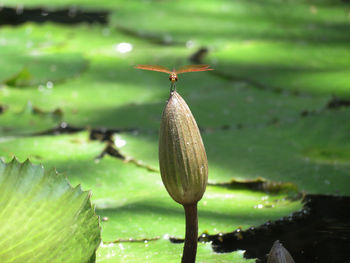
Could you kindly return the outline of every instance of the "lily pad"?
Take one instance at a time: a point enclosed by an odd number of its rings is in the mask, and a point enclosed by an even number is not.
[[[79,78],[72,79],[64,83],[55,84],[53,88],[49,88],[45,85],[38,89],[4,88],[0,92],[3,96],[3,102],[14,108],[22,107],[25,102],[24,98],[30,98],[34,105],[39,105],[44,111],[51,111],[59,107],[64,113],[64,121],[76,126],[82,126],[114,128],[137,128],[158,130],[162,109],[169,93],[169,84],[166,74],[133,69],[136,63],[150,63],[146,53],[157,52],[157,57],[152,63],[166,64],[179,58],[185,62],[191,51],[184,47],[156,47],[142,41],[123,36],[109,28],[101,26],[87,27],[83,25],[79,27],[79,34],[70,28],[50,24],[44,25],[27,24],[13,29],[7,28],[5,36],[16,43],[17,34],[22,34],[26,31],[32,32],[25,36],[27,40],[41,44],[47,41],[44,35],[50,35],[50,47],[43,49],[54,56],[59,51],[68,55],[80,52],[88,59],[89,67]],[[323,108],[329,99],[329,96],[295,96],[283,92],[279,94],[270,90],[260,90],[243,81],[233,83],[210,72],[182,74],[177,86],[178,90],[190,106],[201,128],[235,127],[241,125],[257,125],[275,122],[285,122],[298,117],[303,110],[316,111]],[[131,51],[123,54],[118,51],[118,43],[124,43],[130,45]]]
[[[349,59],[350,55],[347,45],[350,39],[343,31],[349,31],[347,8],[346,3],[339,1],[333,1],[331,8],[328,1],[272,1],[265,1],[264,5],[254,1],[208,1],[177,2],[176,6],[169,2],[149,2],[125,4],[116,12],[111,15],[111,24],[137,32],[139,36],[155,34],[172,42],[181,42],[192,48],[198,48],[204,45],[210,47],[209,58],[205,58],[205,62],[213,65],[221,74],[237,80],[245,80],[268,88],[292,90],[298,92],[311,92],[317,94],[336,94],[340,96],[350,96],[348,87],[350,67]]]
[[[169,262],[180,262],[181,260],[183,244],[173,244],[165,238],[156,241],[134,242],[123,242],[106,244],[102,244],[98,250],[96,262],[116,263],[119,262]],[[248,260],[243,258],[243,251],[239,251],[231,253],[214,253],[209,243],[205,244],[199,243],[198,248],[196,262],[201,263],[209,262],[218,263],[227,263],[231,262],[240,263],[252,263],[256,261],[253,258]]]
[[[50,112],[51,111],[46,112],[37,107],[33,106],[31,102],[28,102],[26,106],[22,110],[18,112],[15,111],[11,108],[7,109],[4,113],[0,115],[0,135],[4,136],[27,135],[36,133],[48,130],[53,128],[59,124],[62,120],[63,116],[63,112],[58,108]]]
[[[15,159],[7,164],[0,161],[0,182],[2,211],[0,215],[1,227],[0,234],[3,238],[0,243],[0,261],[5,263],[16,262],[94,262],[95,254],[100,242],[100,234],[99,221],[89,200],[89,193],[81,190],[80,186],[72,188],[62,175],[57,175],[54,170],[46,171],[42,166],[32,165],[28,160],[22,164]]]
[[[112,241],[120,239],[130,239],[154,238],[166,235],[184,238],[184,213],[183,208],[171,199],[163,186],[159,172],[152,172],[133,163],[106,156],[98,161],[93,160],[104,148],[104,144],[88,140],[88,134],[85,132],[72,135],[46,136],[21,138],[8,141],[0,142],[0,156],[9,160],[14,154],[22,159],[28,156],[34,161],[43,163],[48,167],[57,167],[58,171],[67,174],[70,181],[74,184],[81,183],[83,188],[92,189],[93,201],[96,205],[98,215],[107,219],[102,222],[102,240],[107,241]],[[262,192],[244,189],[230,189],[218,186],[209,186],[199,207],[199,231],[211,233],[226,232],[232,231],[238,227],[247,228],[261,224],[268,220],[275,220],[301,208],[300,201],[293,202],[286,200],[287,194],[270,194]],[[59,147],[66,150],[52,151],[47,149]]]
[[[27,48],[23,47],[20,53],[21,45],[18,44],[14,47],[1,47],[0,52],[0,66],[5,69],[0,74],[0,82],[9,86],[21,87],[34,86],[39,86],[39,89],[52,89],[56,84],[78,76],[87,68],[87,60],[84,59],[81,54],[75,53],[45,53],[43,49]],[[30,41],[35,41],[35,39],[27,40]]]
[[[349,126],[348,118],[350,113],[348,107],[334,111],[326,110],[293,120],[289,122],[266,125],[246,126],[216,130],[206,129],[202,135],[208,156],[209,166],[209,180],[213,182],[229,182],[232,178],[246,180],[261,177],[277,182],[292,182],[301,190],[310,193],[349,194],[349,187],[350,180],[348,173],[350,164],[347,158],[350,150],[348,130]],[[128,142],[120,150],[122,154],[140,160],[154,167],[158,167],[158,151],[156,146],[158,139],[157,132],[145,134],[123,134],[118,136],[118,140]],[[142,150],[138,145],[143,145]]]
[[[216,68],[219,71],[230,76],[234,79],[244,79],[248,81],[253,81],[267,88],[274,89],[283,89],[303,93],[307,92],[317,94],[334,94],[340,96],[350,97],[348,85],[350,78],[350,51],[345,47],[341,46],[333,46],[329,44],[324,44],[316,47],[309,43],[288,43],[261,41],[250,41],[249,43],[243,44],[239,42],[227,44],[223,49],[210,53],[210,59],[217,61]],[[323,55],[330,47],[332,50],[331,54],[325,58]]]

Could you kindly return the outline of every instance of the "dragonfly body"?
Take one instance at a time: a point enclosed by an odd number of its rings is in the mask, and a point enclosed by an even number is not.
[[[214,70],[210,68],[209,69],[209,65],[190,65],[181,67],[177,70],[173,69],[172,71],[166,67],[162,66],[154,65],[138,65],[134,68],[148,70],[152,71],[156,71],[166,73],[170,74],[169,75],[169,79],[171,82],[171,91],[175,90],[175,84],[178,79],[178,74],[189,72],[194,72],[205,71]]]
[[[173,85],[178,79],[176,72],[172,72],[169,76],[169,80],[170,80]]]

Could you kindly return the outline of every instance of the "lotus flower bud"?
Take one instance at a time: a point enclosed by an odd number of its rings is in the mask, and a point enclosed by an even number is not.
[[[206,186],[208,178],[208,165],[206,153],[198,127],[194,118],[188,106],[181,96],[176,91],[172,92],[163,112],[161,123],[159,143],[159,158],[162,180],[170,196],[177,202],[183,205],[188,205],[197,203],[203,196]]]
[[[283,246],[278,240],[276,240],[273,245],[268,255],[267,263],[295,263],[289,252]]]

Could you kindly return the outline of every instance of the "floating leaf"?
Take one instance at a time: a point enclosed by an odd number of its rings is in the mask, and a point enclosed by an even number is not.
[[[46,262],[50,263],[61,262],[81,263],[94,262],[95,252],[100,242],[100,231],[98,219],[90,202],[90,194],[81,190],[80,186],[73,188],[62,175],[57,175],[54,170],[45,171],[43,167],[38,165],[33,165],[28,161],[21,164],[14,158],[10,163],[6,164],[0,161],[0,202],[1,206],[0,219],[1,224],[0,233],[1,238],[0,245],[0,263],[25,262],[29,263]]]
[[[149,262],[153,263],[174,262],[180,262],[181,260],[182,250],[183,244],[175,244],[164,238],[159,239],[161,240],[138,242],[124,242],[104,244],[100,246],[97,252],[97,263],[104,262],[102,263],[137,262]],[[243,256],[243,251],[238,251],[231,253],[214,253],[209,243],[199,243],[198,248],[197,263],[233,263],[231,262],[240,263],[251,263],[255,262],[255,259],[245,259]]]
[[[78,76],[87,68],[88,62],[81,54],[69,52],[65,53],[61,52],[55,52],[49,53],[41,49],[23,47],[23,41],[14,42],[12,45],[11,42],[15,40],[10,37],[6,40],[10,42],[0,48],[0,66],[5,69],[0,74],[0,82],[12,87],[23,87],[39,85],[39,90],[52,89],[55,84],[59,83]],[[36,43],[38,40],[34,38],[29,38],[27,43]]]
[[[7,80],[5,82],[6,85],[13,86],[19,86],[22,84],[20,83],[30,82],[32,78],[32,76],[28,70],[27,68],[23,68],[22,70]]]
[[[31,102],[27,102],[26,106],[19,112],[15,112],[11,107],[2,114],[0,118],[0,135],[12,136],[15,135],[26,135],[45,131],[53,128],[61,122],[63,117],[63,113],[61,109],[57,108],[52,111],[46,111],[33,105]]]
[[[104,144],[94,141],[89,141],[87,132],[82,133],[48,136],[40,136],[8,139],[0,142],[0,157],[9,160],[15,155],[22,160],[28,157],[35,162],[41,162],[47,167],[57,167],[58,171],[67,174],[69,181],[74,184],[81,183],[83,188],[92,190],[94,204],[96,204],[96,214],[109,219],[102,222],[102,237],[105,242],[122,239],[132,239],[153,238],[166,234],[180,238],[184,238],[184,219],[182,206],[173,201],[164,188],[159,172],[151,172],[146,169],[129,162],[107,156],[98,161],[93,160],[104,148]],[[230,232],[239,227],[245,229],[251,226],[257,226],[269,220],[275,220],[301,208],[300,201],[292,202],[285,199],[286,195],[282,194],[271,195],[263,192],[244,189],[230,189],[220,186],[208,186],[202,201],[199,204],[199,233],[206,232],[212,234],[220,232]],[[145,143],[139,144],[146,148]]]

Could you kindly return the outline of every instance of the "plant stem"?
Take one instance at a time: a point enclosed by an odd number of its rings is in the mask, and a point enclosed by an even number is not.
[[[195,263],[197,249],[198,235],[198,222],[197,207],[197,203],[190,205],[184,205],[185,214],[186,220],[186,227],[185,242],[184,246],[182,259],[181,263]]]

